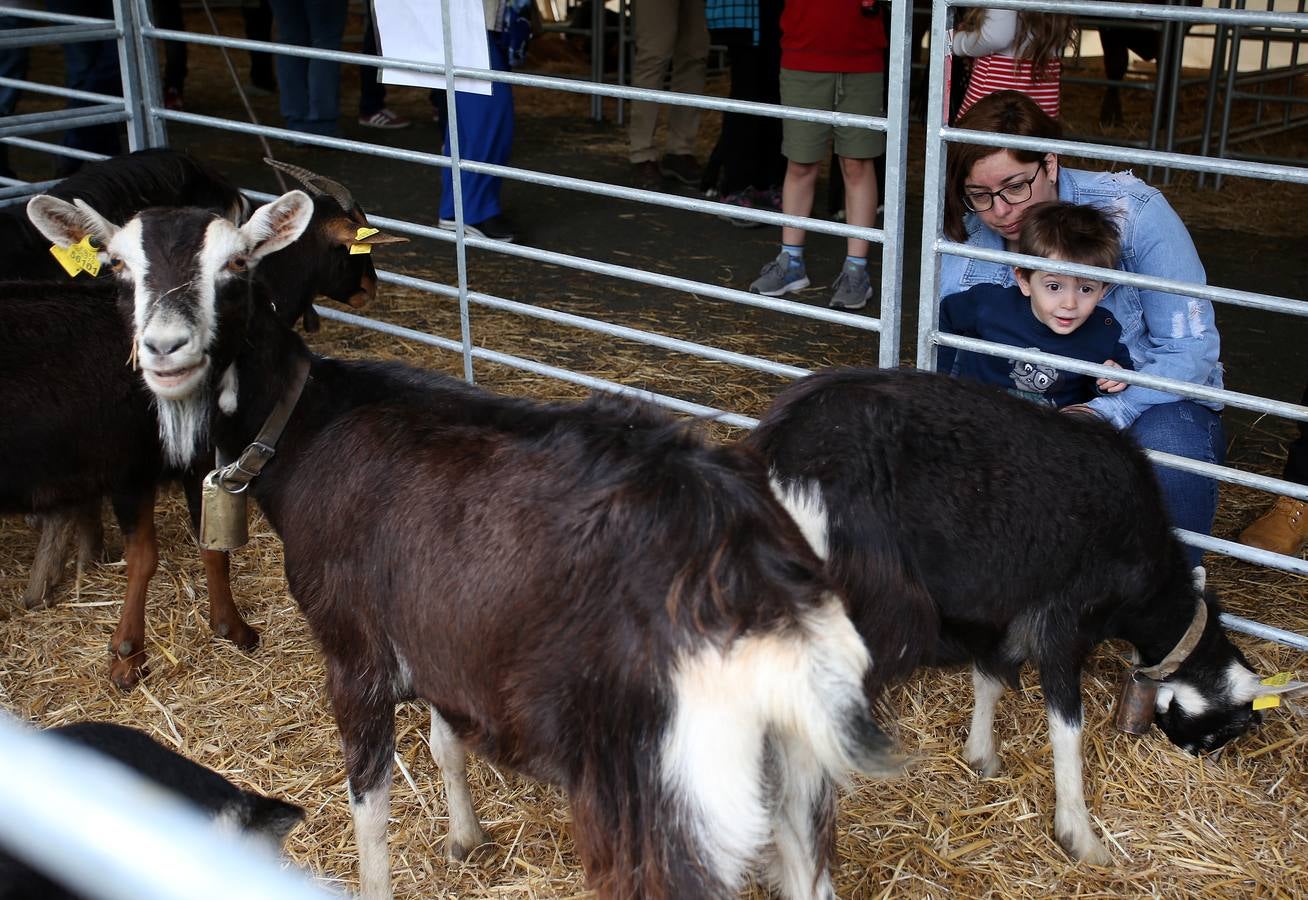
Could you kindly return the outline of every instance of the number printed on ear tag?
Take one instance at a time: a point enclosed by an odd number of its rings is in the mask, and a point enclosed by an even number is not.
[[[50,252],[65,270],[70,277],[76,277],[80,272],[85,271],[93,277],[99,274],[100,264],[97,248],[91,246],[91,239],[88,234],[80,241],[67,247],[62,247],[56,244],[50,247]]]

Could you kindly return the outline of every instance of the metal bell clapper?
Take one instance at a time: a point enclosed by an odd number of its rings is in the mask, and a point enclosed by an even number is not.
[[[199,544],[202,549],[226,551],[240,548],[248,542],[248,504],[244,485],[237,494],[227,490],[221,484],[218,471],[214,470],[207,475],[202,484],[202,504],[199,537]]]
[[[1155,706],[1159,683],[1153,679],[1141,674],[1138,670],[1133,669],[1124,673],[1115,716],[1115,724],[1118,729],[1126,733],[1139,736],[1148,732],[1154,720]]]

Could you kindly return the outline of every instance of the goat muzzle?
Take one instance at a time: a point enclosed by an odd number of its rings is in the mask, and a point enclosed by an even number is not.
[[[1115,725],[1120,731],[1137,736],[1145,734],[1150,728],[1154,721],[1159,682],[1140,673],[1139,669],[1132,669],[1124,673],[1115,716]]]

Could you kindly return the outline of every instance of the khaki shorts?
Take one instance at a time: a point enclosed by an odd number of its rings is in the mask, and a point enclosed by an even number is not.
[[[782,68],[780,74],[780,102],[786,106],[872,116],[884,115],[883,93],[884,73],[832,73],[799,71]],[[799,163],[817,163],[825,161],[833,128],[830,124],[786,119],[783,125],[783,155],[789,160]],[[885,153],[885,133],[865,127],[835,126],[834,150],[839,157],[855,159],[872,159]]]

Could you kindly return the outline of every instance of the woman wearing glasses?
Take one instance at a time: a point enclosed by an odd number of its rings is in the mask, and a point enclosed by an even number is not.
[[[1015,250],[1025,211],[1038,202],[1059,200],[1111,209],[1121,230],[1120,270],[1203,285],[1207,278],[1188,230],[1160,192],[1131,175],[1063,168],[1055,154],[951,143],[949,151],[944,230],[946,238],[978,248]],[[1221,389],[1220,342],[1211,301],[1119,284],[1113,286],[1101,304],[1117,318],[1136,371]],[[1133,385],[1122,392],[1089,400],[1087,407],[1133,437],[1143,447],[1212,463],[1224,461],[1224,436],[1217,404]],[[1054,140],[1062,138],[1061,126],[1024,94],[1003,90],[983,98],[955,123],[958,128]],[[1205,534],[1210,533],[1217,500],[1217,483],[1208,478],[1160,466],[1156,470],[1174,526]],[[1014,284],[1014,270],[1007,265],[948,255],[941,257],[941,297],[984,283]],[[1193,564],[1198,564],[1202,551],[1189,547]]]

